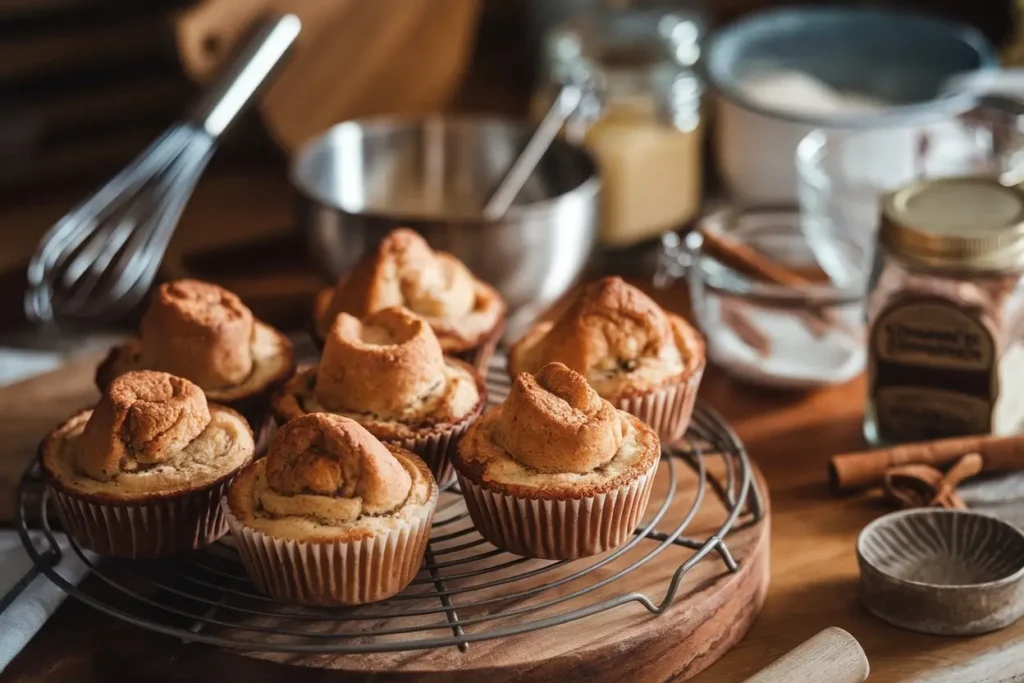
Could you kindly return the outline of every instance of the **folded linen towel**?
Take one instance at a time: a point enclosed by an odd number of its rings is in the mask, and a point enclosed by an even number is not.
[[[30,579],[0,613],[0,673],[31,639],[64,600],[66,593],[43,574],[32,575],[33,563],[25,549],[17,531],[4,529],[0,534],[0,601],[26,577]],[[83,561],[71,550],[65,534],[56,534],[62,552],[55,570],[68,582],[77,585],[89,571]],[[32,532],[32,538],[37,549],[44,550],[48,544],[41,532]]]

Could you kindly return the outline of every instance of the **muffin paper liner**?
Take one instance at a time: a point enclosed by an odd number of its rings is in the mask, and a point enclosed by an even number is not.
[[[525,557],[557,560],[578,558],[598,554],[618,546],[627,541],[639,524],[649,500],[658,465],[657,460],[652,470],[617,489],[590,497],[560,500],[520,498],[492,490],[459,474],[458,478],[472,521],[482,536],[495,546]]]
[[[403,590],[418,573],[429,538],[435,505],[429,506],[429,512],[419,519],[408,521],[384,533],[356,541],[310,542],[280,539],[246,526],[231,513],[225,500],[226,517],[248,576],[258,590],[278,600],[305,605],[358,605],[383,600]]]
[[[682,439],[690,422],[704,368],[702,364],[698,369],[682,381],[642,395],[627,397],[619,400],[616,407],[641,419],[655,430],[663,444],[675,443]]]
[[[220,503],[233,477],[228,477],[208,488],[139,502],[104,503],[70,493],[51,485],[47,488],[56,501],[58,513],[65,529],[78,544],[103,556],[132,559],[148,559],[164,557],[196,549],[214,542],[229,530]]]
[[[427,435],[401,440],[383,440],[388,443],[400,446],[416,454],[426,462],[438,485],[443,487],[453,477],[453,469],[450,458],[455,451],[458,442],[482,411],[482,408],[473,412],[462,421],[441,432],[434,432]]]
[[[212,402],[227,406],[240,413],[248,422],[253,432],[257,442],[257,450],[259,450],[258,442],[261,442],[267,428],[267,422],[274,419],[271,408],[271,396],[275,388],[271,388],[264,392],[232,401],[221,401],[214,399],[207,399]]]
[[[465,362],[474,367],[482,376],[486,377],[489,369],[489,364],[504,331],[505,325],[502,321],[495,328],[486,339],[476,346],[465,351],[446,354],[451,357]]]
[[[277,429],[277,423],[272,414],[268,412],[261,428],[254,430],[254,459],[260,459],[266,454],[272,439]]]

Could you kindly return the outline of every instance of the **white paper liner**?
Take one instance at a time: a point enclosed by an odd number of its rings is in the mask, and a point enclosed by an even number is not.
[[[553,560],[578,558],[602,553],[626,542],[639,524],[648,504],[658,465],[657,460],[652,470],[617,489],[590,497],[562,500],[520,498],[492,490],[459,474],[458,478],[472,521],[481,535],[494,545],[521,556]]]
[[[276,538],[245,525],[231,513],[226,500],[223,504],[228,523],[248,576],[258,590],[276,599],[297,604],[316,605],[358,605],[383,600],[398,593],[409,584],[419,571],[429,538],[437,496],[436,489],[428,513],[419,519],[406,521],[385,533],[358,541],[308,542]]]
[[[668,386],[642,395],[629,397],[619,400],[617,407],[641,419],[655,430],[663,444],[675,443],[682,439],[688,427],[694,408],[698,390],[705,366],[701,366],[682,382]]]
[[[208,545],[227,533],[228,527],[220,502],[226,492],[232,478],[223,481],[204,489],[173,496],[134,503],[113,504],[96,502],[64,491],[53,486],[48,487],[57,504],[57,509],[65,530],[78,544],[103,556],[132,559],[152,559],[189,551]]]

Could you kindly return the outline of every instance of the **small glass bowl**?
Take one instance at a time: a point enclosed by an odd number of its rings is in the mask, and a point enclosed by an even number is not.
[[[864,292],[868,273],[855,271],[864,263],[855,244],[834,244],[834,254],[846,254],[847,267],[843,269],[851,281],[840,284],[829,279],[817,262],[803,230],[799,212],[794,209],[749,208],[720,210],[703,218],[698,229],[683,238],[672,232],[663,237],[662,261],[656,285],[686,273],[694,314],[707,340],[709,359],[734,377],[753,384],[784,388],[803,389],[845,382],[861,373],[865,360]],[[718,232],[807,277],[809,284],[794,287],[767,283],[741,273],[718,261],[703,250],[704,232]]]

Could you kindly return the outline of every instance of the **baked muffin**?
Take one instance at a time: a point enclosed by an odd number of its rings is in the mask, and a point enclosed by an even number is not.
[[[680,317],[666,312],[641,291],[617,277],[606,277],[587,286],[581,295],[557,320],[538,323],[509,350],[509,373],[512,378],[522,372],[535,373],[548,362],[560,362],[584,376],[599,395],[645,421],[657,431],[662,442],[671,443],[682,438],[689,423],[706,362],[704,341],[700,334]]]
[[[506,305],[496,290],[475,278],[464,264],[449,254],[433,251],[418,233],[405,228],[392,231],[350,274],[339,279],[336,288],[324,290],[317,299],[315,307],[314,337],[322,345],[338,315],[343,312],[361,318],[386,307],[403,306],[428,321],[446,354],[469,363],[485,374],[490,359],[504,329]]]
[[[168,282],[159,286],[142,318],[138,337],[112,350],[97,370],[96,381],[101,391],[117,376],[131,370],[148,369],[164,371],[190,380],[202,388],[208,399],[232,407],[246,417],[255,433],[259,435],[267,422],[271,395],[295,372],[293,345],[285,335],[257,319],[235,294],[213,284],[188,279]]]
[[[523,372],[516,377],[505,403],[487,411],[468,431],[452,458],[471,518],[482,535],[494,545],[522,556],[550,559],[571,559],[596,554],[614,548],[629,539],[646,509],[661,454],[658,435],[640,419],[618,409],[598,395],[583,376],[558,363],[550,363],[534,376]]]
[[[406,449],[381,443],[355,421],[334,414],[307,414],[286,424],[273,436],[267,456],[248,467],[236,478],[226,498],[227,517],[247,572],[257,589],[279,600],[303,604],[332,605],[357,605],[385,599],[404,589],[415,576],[423,559],[438,498],[438,488],[424,462]]]
[[[480,374],[467,363],[445,356],[429,324],[405,308],[394,307],[377,311],[360,320],[346,313],[337,316],[327,338],[320,364],[297,373],[274,399],[274,411],[279,425],[308,413],[324,412],[340,414],[355,420],[381,441],[408,449],[423,458],[439,481],[444,482],[450,477],[449,457],[456,443],[470,423],[479,416],[486,403],[486,391]]]
[[[208,402],[201,388],[187,380],[161,372],[135,371],[119,376],[108,385],[95,409],[81,411],[51,432],[40,445],[39,459],[65,529],[80,545],[106,556],[129,558],[155,558],[191,550],[211,543],[228,531],[220,503],[233,476],[253,458],[254,444],[253,434],[246,420],[231,408]]]

